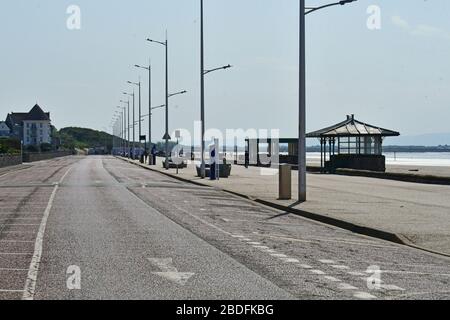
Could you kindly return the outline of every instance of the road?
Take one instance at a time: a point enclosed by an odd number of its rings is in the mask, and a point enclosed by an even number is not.
[[[40,162],[20,170],[2,171],[0,177],[0,299],[256,299],[450,299],[450,268],[449,259],[391,243],[362,236],[268,208],[209,187],[202,187],[182,182],[111,157],[70,157]]]

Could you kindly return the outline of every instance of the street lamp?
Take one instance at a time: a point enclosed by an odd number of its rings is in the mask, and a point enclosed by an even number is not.
[[[148,38],[147,41],[158,44],[163,45],[165,48],[165,96],[166,104],[165,102],[166,107],[165,130],[164,141],[165,139],[166,159],[166,168],[168,171],[169,167],[169,142],[170,138],[169,133],[169,125],[168,121],[169,113],[169,95],[168,91],[169,91],[168,68],[168,45],[167,30],[166,33],[166,38],[165,42],[158,41],[154,40]]]
[[[136,83],[131,81],[127,81],[129,84],[137,86],[139,90],[139,108],[138,106],[139,112],[139,118],[138,116],[139,122],[138,128],[139,136],[139,149],[141,144],[141,139],[140,139],[142,131],[141,130],[141,81],[139,80],[140,81]],[[133,121],[135,120],[134,117],[134,100],[133,103]],[[133,126],[133,139],[135,139],[135,135],[134,128]],[[133,158],[135,156],[134,152],[133,154]],[[134,151],[135,153],[135,150]]]
[[[144,69],[148,71],[149,79],[149,84],[148,93],[149,95],[148,100],[149,120],[149,131],[148,136],[149,146],[149,150],[153,149],[152,148],[152,117],[151,112],[152,96],[151,98],[152,92],[152,73],[151,60],[149,61],[149,65],[148,67],[137,65],[134,67]],[[151,165],[150,161],[149,159],[149,164]],[[148,158],[151,159],[151,157]]]
[[[299,123],[298,130],[299,128],[298,143],[298,201],[303,202],[307,200],[306,183],[306,78],[305,37],[305,19],[306,15],[319,10],[333,6],[347,4],[358,0],[344,0],[337,2],[317,7],[305,7],[305,0],[300,0],[300,20],[299,27],[300,31],[299,36]]]
[[[128,156],[130,159],[130,145],[131,141],[130,130],[130,96],[134,96],[134,94],[130,94],[126,92],[123,92],[123,94],[128,96],[128,100],[127,101],[121,100],[122,103],[126,103],[127,105],[128,110],[127,114],[127,129],[128,134],[127,146]]]
[[[122,110],[121,133],[122,137],[121,145],[123,155],[125,153],[126,143],[126,107],[118,106],[116,107],[119,108]]]
[[[305,15],[309,14],[316,11],[326,8],[339,5],[345,5],[352,2],[356,2],[358,0],[344,0],[334,3],[328,4],[316,7],[306,7],[305,10]]]
[[[205,152],[205,85],[204,76],[209,73],[220,70],[231,68],[231,65],[224,66],[219,68],[209,69],[211,70],[205,70],[204,65],[204,27],[203,0],[200,0],[200,35],[200,57],[201,91],[200,97],[201,99],[201,178],[204,179],[206,175]]]

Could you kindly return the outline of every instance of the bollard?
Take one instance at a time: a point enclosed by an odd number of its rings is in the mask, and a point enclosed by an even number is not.
[[[286,164],[281,164],[279,167],[279,200],[291,200],[292,198],[292,168],[290,165]]]

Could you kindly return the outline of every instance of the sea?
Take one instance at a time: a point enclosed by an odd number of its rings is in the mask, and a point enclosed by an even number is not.
[[[418,153],[408,153],[398,152],[396,153],[385,153],[387,165],[412,166],[420,166],[443,167],[450,167],[450,152],[446,152],[438,153],[440,152]],[[307,158],[308,162],[320,162],[320,153],[307,153]]]

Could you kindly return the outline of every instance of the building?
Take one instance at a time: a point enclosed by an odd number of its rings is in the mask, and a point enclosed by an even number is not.
[[[10,136],[21,140],[25,146],[33,145],[35,146],[39,146],[44,143],[52,144],[51,135],[52,130],[51,125],[50,114],[43,111],[40,106],[36,104],[28,113],[11,113],[7,115],[6,123],[10,131]]]
[[[321,167],[324,172],[333,172],[339,168],[345,168],[361,170],[378,171],[384,172],[386,168],[382,145],[384,137],[392,137],[401,135],[395,131],[368,124],[355,119],[354,115],[348,115],[346,120],[332,126],[307,134],[307,138],[319,138],[321,149]]]
[[[6,123],[7,122],[1,121],[0,122],[0,137],[9,137],[10,135],[10,129]]]

